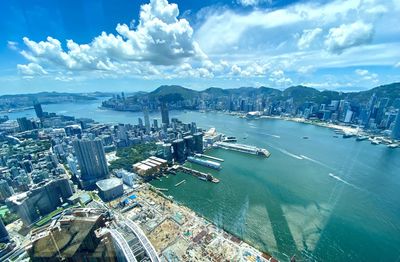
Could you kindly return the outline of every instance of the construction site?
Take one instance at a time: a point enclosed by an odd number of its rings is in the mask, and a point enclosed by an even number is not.
[[[232,235],[219,228],[205,219],[199,216],[187,207],[179,205],[147,184],[143,184],[137,193],[134,203],[134,207],[129,209],[123,213],[123,216],[128,218],[140,226],[152,244],[162,260],[167,261],[277,261],[269,255],[261,252]]]

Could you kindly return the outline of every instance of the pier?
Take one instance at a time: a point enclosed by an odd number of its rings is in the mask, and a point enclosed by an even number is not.
[[[222,162],[224,162],[224,159],[219,158],[211,156],[210,156],[203,154],[195,154],[196,157],[202,157],[217,161]]]
[[[177,170],[187,174],[189,174],[199,178],[200,179],[207,181],[209,181],[215,183],[219,183],[219,179],[218,179],[214,177],[210,174],[207,174],[196,170],[179,165],[180,166],[175,166],[175,167]]]
[[[181,181],[176,184],[175,183],[175,187],[176,187],[186,182],[186,180],[183,180]]]

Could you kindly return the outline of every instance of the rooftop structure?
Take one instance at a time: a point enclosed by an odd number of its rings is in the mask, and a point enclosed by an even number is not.
[[[103,201],[109,201],[123,195],[123,184],[121,180],[122,179],[115,178],[111,178],[107,179],[101,180],[95,183],[99,189],[99,194]]]

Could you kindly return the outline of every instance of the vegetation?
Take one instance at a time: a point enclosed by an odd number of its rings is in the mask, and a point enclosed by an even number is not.
[[[51,220],[52,218],[53,217],[61,213],[64,209],[61,207],[58,208],[52,212],[43,217],[42,219],[38,221],[35,225],[38,227],[42,226]]]
[[[2,219],[4,224],[7,225],[17,220],[18,218],[19,220],[19,216],[16,214],[11,212],[7,209],[4,213],[1,214],[1,219]]]
[[[149,156],[154,155],[154,151],[156,150],[156,144],[154,143],[145,143],[147,144],[142,144],[136,145],[129,147],[117,149],[116,157],[120,157],[119,158],[111,162],[110,167],[111,170],[115,169],[119,169],[124,168],[122,169],[130,170],[132,169],[132,165],[149,157]]]

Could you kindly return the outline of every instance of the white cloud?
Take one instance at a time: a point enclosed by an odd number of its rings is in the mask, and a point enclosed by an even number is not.
[[[320,28],[314,28],[316,29],[311,29],[303,30],[303,32],[297,43],[299,49],[301,49],[301,50],[309,48],[311,44],[315,39],[322,31],[322,29]]]
[[[270,75],[268,80],[272,83],[274,84],[274,86],[286,87],[292,84],[293,82],[290,78],[285,76],[285,73],[281,70],[274,70]]]
[[[362,21],[357,21],[350,24],[343,24],[338,27],[332,28],[330,29],[325,41],[325,45],[329,51],[335,53],[340,54],[346,49],[353,47],[370,43],[372,40],[374,30],[372,24],[366,23]]]
[[[18,50],[18,43],[13,41],[7,41],[7,47],[12,50],[16,50],[14,51]]]
[[[242,5],[245,6],[257,6],[263,4],[272,4],[273,1],[271,0],[237,0],[237,3]]]
[[[189,58],[201,60],[207,57],[201,50],[199,46],[193,39],[193,30],[186,19],[177,19],[179,12],[177,4],[170,4],[165,0],[151,0],[149,4],[142,5],[140,13],[138,26],[134,29],[130,29],[128,25],[124,24],[118,24],[116,28],[117,34],[108,34],[104,32],[100,35],[93,39],[92,43],[84,44],[78,44],[71,40],[67,40],[67,50],[63,50],[60,41],[49,36],[46,41],[36,42],[24,36],[23,40],[28,49],[20,52],[26,59],[33,63],[39,64],[44,67],[55,68],[53,67],[62,68],[68,70],[94,70],[115,71],[120,69],[121,65],[133,62],[143,62],[152,65],[176,65]]]
[[[44,75],[48,73],[39,65],[34,63],[30,63],[26,65],[20,64],[18,64],[17,67],[19,71],[22,75],[31,76],[40,75]]]
[[[355,72],[358,76],[360,76],[362,80],[367,81],[374,82],[372,83],[377,83],[378,81],[378,75],[376,73],[372,73],[365,69],[356,69]]]

